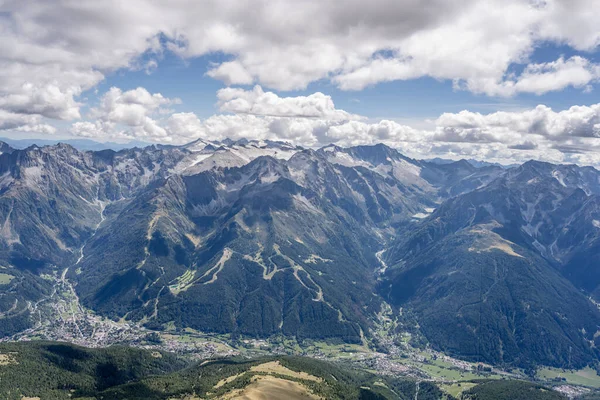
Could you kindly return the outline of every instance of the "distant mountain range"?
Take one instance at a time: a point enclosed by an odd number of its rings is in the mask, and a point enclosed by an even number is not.
[[[466,161],[476,167],[493,166],[497,166],[505,168],[510,168],[518,166],[520,164],[508,164],[492,163],[484,161],[472,159],[466,159]],[[449,164],[454,162],[457,160],[446,159],[437,157],[435,158],[427,159],[427,161],[438,164]]]
[[[42,146],[48,146],[55,145],[59,143],[63,143],[68,144],[80,150],[87,151],[98,151],[108,149],[119,150],[136,147],[145,147],[150,145],[150,143],[139,141],[131,141],[126,143],[106,142],[99,142],[88,139],[62,139],[58,140],[36,139],[12,139],[0,137],[0,141],[5,143],[16,149],[24,149],[33,145]]]
[[[53,272],[73,282],[80,301],[100,315],[137,322],[154,329],[183,328],[256,337],[284,336],[359,343],[372,336],[377,313],[390,304],[397,333],[406,331],[430,346],[461,358],[498,364],[525,366],[537,364],[577,368],[599,359],[596,345],[600,314],[596,303],[600,298],[600,172],[593,168],[533,162],[510,168],[493,165],[475,165],[465,160],[447,163],[414,160],[383,144],[345,148],[330,145],[314,151],[275,141],[198,141],[182,146],[151,146],[121,150],[81,151],[67,144],[17,149],[3,143],[0,152],[0,335],[10,335],[31,326],[36,304],[54,290],[46,276]]]

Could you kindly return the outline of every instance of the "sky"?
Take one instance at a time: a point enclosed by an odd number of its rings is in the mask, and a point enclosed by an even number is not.
[[[600,166],[600,26],[597,22],[600,0],[338,0],[204,1],[188,0],[0,0],[0,137],[53,139],[86,138],[101,141],[183,144],[200,138],[212,140],[235,138],[283,140],[306,147],[318,147],[333,143],[343,146],[385,143],[414,158],[467,158],[506,163],[534,160]]]

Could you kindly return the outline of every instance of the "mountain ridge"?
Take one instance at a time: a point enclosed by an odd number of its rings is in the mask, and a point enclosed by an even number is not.
[[[385,145],[304,149],[279,141],[197,141],[181,146],[152,146],[122,150],[80,151],[66,144],[17,150],[3,145],[0,160],[0,260],[11,280],[1,286],[0,314],[13,327],[0,333],[10,335],[32,325],[33,305],[52,290],[44,276],[55,273],[72,282],[83,305],[106,317],[138,323],[156,329],[176,328],[259,337],[281,336],[362,343],[371,336],[376,315],[388,301],[399,315],[408,306],[430,345],[459,357],[493,363],[522,365],[526,360],[554,366],[583,366],[598,358],[593,338],[600,324],[600,311],[586,296],[597,296],[600,279],[593,268],[598,252],[600,173],[595,168],[532,162],[508,169],[492,165],[477,167],[466,161],[442,164],[412,159]],[[487,324],[475,323],[484,310],[482,290],[492,299]],[[556,350],[534,343],[542,328]],[[486,338],[487,349],[471,336]],[[482,269],[481,265],[502,265],[501,269]],[[573,315],[564,322],[557,315]],[[508,320],[503,327],[493,325]]]

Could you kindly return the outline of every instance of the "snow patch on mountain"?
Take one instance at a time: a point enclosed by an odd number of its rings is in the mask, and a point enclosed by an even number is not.
[[[191,164],[190,163],[190,167],[196,165],[211,156],[214,153],[207,153],[205,154],[193,154],[193,160]]]
[[[429,215],[428,213],[424,213],[420,212],[413,215],[412,217],[418,219],[423,219],[428,217]]]
[[[332,144],[329,145],[324,147],[321,150],[328,153],[332,153],[336,152],[340,148]]]
[[[268,173],[260,176],[260,178],[259,178],[261,183],[271,183],[275,182],[280,179],[280,175],[272,172]]]
[[[14,182],[14,179],[10,171],[8,171],[6,172],[0,176],[0,188],[4,188],[7,187]]]
[[[193,165],[183,170],[182,173],[186,175],[191,175],[217,168],[225,168],[240,167],[248,163],[247,161],[229,151],[219,150]]]
[[[421,171],[421,167],[403,160],[392,161],[392,175],[398,180],[403,183],[421,187],[426,188],[430,187],[429,183],[420,177]]]
[[[235,145],[231,147],[230,151],[237,156],[244,160],[248,163],[257,158],[263,156],[270,156],[277,159],[285,160],[289,160],[292,156],[298,152],[298,150],[290,148],[278,148],[267,146],[262,147],[255,143],[243,146],[239,146]]]
[[[363,167],[375,172],[384,177],[392,176],[397,180],[407,185],[417,186],[423,188],[428,188],[431,186],[421,176],[422,167],[404,158],[398,153],[392,157],[388,156],[385,159],[381,158],[377,161],[361,158],[355,148],[345,149],[334,145],[330,145],[320,149],[322,153],[330,163],[348,167]]]
[[[29,186],[35,186],[41,183],[43,171],[42,167],[38,166],[27,167],[22,169],[23,175],[25,178],[25,183]]]
[[[552,176],[564,187],[568,187],[567,186],[565,183],[564,176],[561,171],[557,170],[555,170],[552,172]]]
[[[357,159],[353,157],[349,154],[342,152],[333,152],[332,156],[328,157],[328,161],[333,162],[331,163],[337,164],[348,167],[355,167],[360,166],[374,170],[378,171],[378,167],[383,167],[384,174],[385,173],[389,172],[389,167],[385,166],[375,166],[365,161]]]
[[[255,159],[262,156],[269,156],[277,159],[288,160],[300,150],[286,143],[259,141],[247,141],[233,142],[230,144],[223,142],[217,142],[197,141],[183,147],[193,152],[181,161],[174,170],[175,173],[180,173],[186,175],[191,175],[217,168],[225,168],[240,167],[249,163]]]
[[[220,144],[216,142],[209,141],[202,139],[197,139],[199,140],[194,141],[183,146],[185,148],[190,151],[194,152],[198,152],[203,151],[206,147],[211,146],[217,148],[221,145]]]

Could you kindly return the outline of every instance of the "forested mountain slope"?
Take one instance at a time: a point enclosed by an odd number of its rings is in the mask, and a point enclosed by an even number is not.
[[[600,173],[592,168],[532,162],[508,169],[492,165],[475,166],[465,160],[442,164],[411,159],[384,145],[343,148],[330,145],[316,151],[278,142],[238,141],[209,142],[200,140],[184,146],[154,146],[118,151],[82,152],[64,144],[15,150],[3,144],[0,168],[0,335],[9,335],[40,323],[39,304],[56,294],[56,283],[72,283],[78,302],[103,316],[156,329],[190,328],[206,332],[238,334],[261,338],[276,336],[362,343],[371,336],[378,314],[388,302],[397,317],[409,310],[417,327],[433,347],[470,360],[522,365],[529,362],[560,366],[582,366],[597,359],[594,337],[600,323],[600,313],[589,297],[597,299],[600,275],[597,270],[600,240]]]

